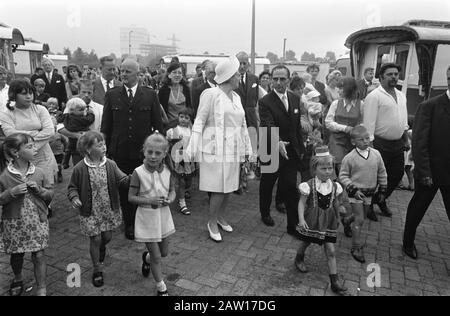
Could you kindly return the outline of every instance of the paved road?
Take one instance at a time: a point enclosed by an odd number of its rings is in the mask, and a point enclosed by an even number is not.
[[[164,272],[170,294],[179,296],[192,295],[202,296],[215,295],[250,296],[257,295],[278,296],[309,295],[314,296],[333,295],[330,289],[325,257],[321,248],[312,245],[307,252],[306,262],[312,272],[305,275],[298,273],[293,264],[298,242],[285,233],[286,217],[274,210],[272,214],[277,224],[272,228],[264,226],[260,220],[258,209],[258,182],[250,182],[249,192],[242,196],[233,196],[229,208],[229,219],[236,232],[229,234],[223,233],[224,242],[217,244],[209,240],[206,225],[207,195],[195,190],[189,204],[192,216],[182,215],[172,208],[177,232],[170,239],[170,254],[164,261]],[[436,198],[418,230],[416,242],[420,257],[418,262],[404,257],[400,249],[407,204],[413,193],[404,191],[396,191],[389,203],[395,215],[391,218],[380,217],[380,222],[371,222],[365,227],[367,264],[362,265],[353,260],[350,253],[351,240],[340,233],[337,248],[339,273],[346,279],[346,284],[352,295],[450,295],[450,225],[446,216],[441,197]],[[152,278],[144,279],[140,273],[142,245],[126,240],[121,232],[116,232],[108,249],[105,267],[105,286],[100,289],[94,288],[90,281],[92,270],[88,252],[88,239],[80,234],[78,215],[70,206],[65,194],[69,171],[64,171],[65,182],[56,188],[56,203],[55,216],[50,220],[51,232],[50,248],[46,251],[48,266],[48,294],[56,296],[101,295],[156,295],[155,284]],[[12,275],[8,256],[0,253],[0,295],[6,295]],[[66,268],[71,262],[81,265],[82,283],[80,288],[69,288],[66,283],[67,275]],[[367,279],[372,271],[366,272],[369,263],[377,263],[381,268],[381,288],[372,288],[367,285]],[[28,285],[33,285],[32,265],[28,254],[24,269],[24,277]],[[34,295],[33,290],[26,295]]]

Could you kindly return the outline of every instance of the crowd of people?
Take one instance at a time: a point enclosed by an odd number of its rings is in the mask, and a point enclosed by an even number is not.
[[[244,195],[249,179],[259,179],[259,206],[262,222],[269,227],[275,226],[271,213],[273,187],[277,184],[275,203],[277,211],[286,214],[287,232],[299,246],[295,265],[301,273],[306,273],[305,252],[311,243],[323,246],[327,258],[332,292],[344,295],[348,292],[337,273],[336,246],[338,226],[342,223],[345,236],[352,238],[351,254],[356,261],[365,263],[362,227],[367,219],[377,221],[374,205],[378,206],[382,216],[392,216],[387,200],[400,183],[406,169],[410,183],[407,188],[416,190],[407,211],[403,247],[404,253],[415,260],[418,256],[414,242],[416,230],[439,188],[450,219],[450,176],[449,144],[441,137],[450,133],[450,92],[420,104],[415,117],[414,130],[407,114],[406,97],[397,87],[401,66],[391,63],[382,65],[378,71],[378,82],[374,81],[374,69],[367,68],[362,79],[345,77],[337,70],[329,71],[326,84],[317,80],[320,70],[319,65],[311,64],[305,73],[292,75],[287,67],[281,64],[256,76],[249,71],[249,55],[241,52],[217,64],[208,60],[199,65],[198,77],[187,82],[183,66],[174,59],[166,69],[163,80],[152,82],[135,60],[127,59],[121,63],[119,77],[114,58],[103,56],[97,77],[73,65],[68,66],[66,76],[59,75],[50,59],[45,59],[31,79],[17,79],[7,84],[7,70],[0,66],[0,114],[1,136],[0,165],[0,203],[2,210],[0,229],[0,251],[10,255],[14,279],[9,292],[14,297],[23,293],[22,271],[25,253],[32,253],[38,295],[46,295],[46,266],[44,252],[49,243],[49,219],[55,207],[52,203],[54,188],[62,182],[62,170],[73,166],[66,194],[73,207],[79,211],[81,233],[90,239],[90,255],[93,266],[92,282],[95,287],[104,286],[103,264],[112,233],[123,224],[125,237],[146,246],[142,256],[142,275],[148,277],[152,273],[159,296],[169,295],[162,273],[162,259],[168,255],[168,237],[176,232],[170,205],[187,217],[196,207],[189,204],[193,178],[198,175],[199,190],[208,193],[209,207],[206,225],[210,238],[217,243],[223,241],[222,232],[233,233],[233,228],[227,220],[227,207],[232,194]],[[450,90],[450,67],[447,73]]]

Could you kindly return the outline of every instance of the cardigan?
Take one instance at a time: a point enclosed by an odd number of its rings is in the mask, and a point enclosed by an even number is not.
[[[48,205],[52,199],[53,193],[52,187],[47,175],[45,174],[43,170],[31,164],[25,178],[20,174],[17,173],[10,165],[4,170],[0,176],[0,205],[3,205],[2,219],[20,219],[21,216],[20,212],[25,199],[25,194],[14,196],[11,193],[11,189],[21,184],[31,181],[35,181],[39,187],[39,191],[36,193],[30,191],[33,204],[37,207],[38,211],[46,215],[48,214]]]
[[[80,210],[80,215],[84,217],[89,217],[92,213],[92,192],[89,175],[88,167],[83,159],[74,167],[68,187],[68,197],[71,202],[76,198],[79,198],[82,203]],[[116,163],[110,159],[106,159],[106,165],[108,189],[109,196],[111,204],[111,209],[114,211],[120,211],[120,205],[119,192],[118,190],[119,186],[129,186],[129,177],[124,174],[118,167]]]

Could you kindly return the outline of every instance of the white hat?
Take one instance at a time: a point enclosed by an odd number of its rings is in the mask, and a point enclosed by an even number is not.
[[[231,56],[231,57],[219,63],[218,64],[215,69],[216,75],[214,79],[217,84],[221,84],[225,82],[231,78],[238,70],[240,65],[239,61],[235,56]]]
[[[316,90],[312,90],[314,91],[309,91],[311,92],[307,93],[307,99],[310,100],[311,100],[316,97],[320,97],[321,94]]]

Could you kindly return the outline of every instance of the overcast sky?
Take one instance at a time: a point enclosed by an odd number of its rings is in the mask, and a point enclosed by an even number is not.
[[[170,44],[167,38],[175,34],[179,40],[178,44],[180,53],[234,53],[242,50],[250,52],[251,28],[251,14],[252,0],[72,0],[28,0],[12,1],[0,0],[0,21],[20,29],[23,35],[49,44],[52,52],[62,52],[63,47],[69,47],[72,51],[79,46],[88,51],[94,49],[100,56],[113,52],[119,55],[120,51],[119,28],[131,26],[148,28],[153,43]],[[304,51],[314,52],[318,56],[324,56],[327,50],[335,51],[338,56],[345,52],[344,42],[348,35],[357,30],[371,26],[390,24],[401,24],[410,19],[450,20],[450,0],[380,0],[376,1],[358,0],[256,0],[256,53],[265,56],[268,50],[282,56],[283,38],[287,39],[287,50],[294,50],[299,58]]]

